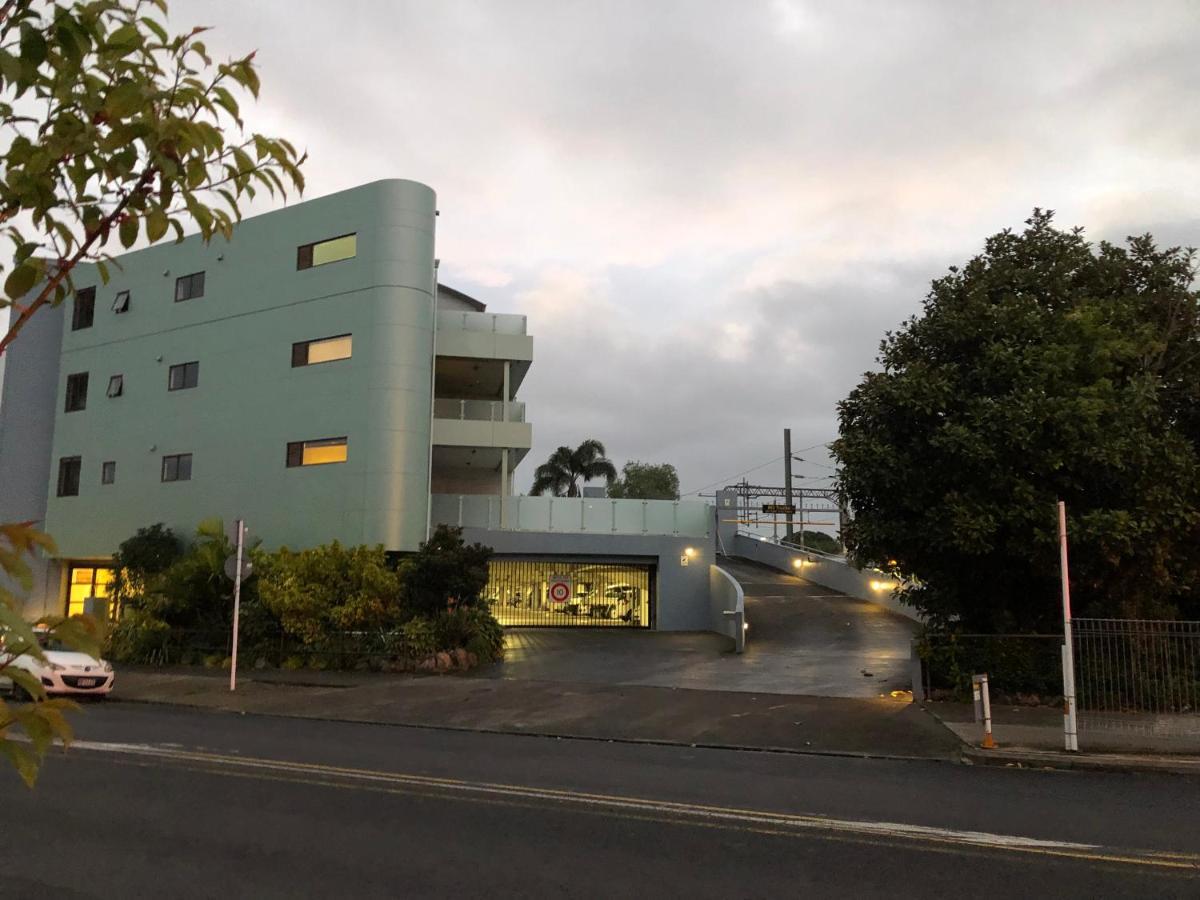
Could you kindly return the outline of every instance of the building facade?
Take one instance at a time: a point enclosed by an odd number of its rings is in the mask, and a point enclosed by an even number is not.
[[[240,222],[230,240],[193,237],[121,255],[104,283],[94,268],[76,270],[74,299],[35,317],[6,354],[6,373],[0,393],[0,521],[39,521],[57,542],[58,555],[40,562],[30,614],[81,612],[85,598],[105,596],[113,552],[138,529],[160,521],[185,537],[203,520],[243,518],[265,548],[302,548],[330,542],[377,545],[399,552],[415,551],[434,523],[460,524],[499,549],[492,602],[512,624],[625,624],[637,627],[707,627],[706,596],[693,612],[669,606],[708,578],[674,569],[712,562],[709,507],[699,503],[555,499],[513,497],[512,472],[532,447],[532,428],[517,395],[533,360],[533,345],[524,316],[490,314],[479,300],[438,283],[435,241],[438,214],[434,191],[416,182],[386,179]],[[549,587],[564,580],[573,586],[572,603],[552,603]]]

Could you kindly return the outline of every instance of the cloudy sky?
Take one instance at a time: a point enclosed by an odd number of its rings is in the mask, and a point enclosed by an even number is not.
[[[771,459],[749,477],[782,483],[781,430],[789,426],[815,485],[830,472],[823,445],[836,436],[836,404],[872,364],[881,335],[917,309],[930,279],[976,252],[986,235],[1021,223],[1033,206],[1051,207],[1098,239],[1151,230],[1165,242],[1200,245],[1200,4],[1193,2],[761,2],[358,0],[175,0],[172,25],[214,25],[210,46],[222,55],[258,48],[264,89],[249,125],[286,136],[309,150],[307,196],[318,196],[378,178],[405,176],[437,190],[443,281],[479,297],[494,311],[527,313],[537,358],[522,391],[534,422],[536,447],[518,472],[518,487],[527,490],[533,467],[557,445],[599,437],[618,464],[632,458],[675,463],[686,492],[710,488]]]

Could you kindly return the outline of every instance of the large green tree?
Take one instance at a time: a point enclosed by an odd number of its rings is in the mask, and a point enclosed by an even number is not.
[[[599,440],[587,439],[573,450],[566,446],[560,446],[546,462],[537,467],[530,493],[535,496],[549,493],[555,496],[577,497],[581,495],[581,486],[590,480],[603,479],[610,487],[618,476],[615,467],[607,457],[604,445]]]
[[[1194,251],[1157,247],[1150,235],[1129,238],[1124,246],[1087,243],[1080,229],[1058,230],[1050,212],[1036,210],[1021,233],[1006,230],[988,239],[981,254],[933,283],[922,312],[882,340],[879,364],[840,405],[840,436],[832,448],[841,466],[840,485],[855,513],[844,539],[856,557],[914,578],[904,597],[939,623],[980,631],[1053,630],[1060,619],[1055,503],[1060,497],[1068,505],[1074,606],[1077,615],[1200,617],[1200,328]]]
[[[8,310],[8,327],[0,333],[1,355],[37,311],[60,304],[74,293],[74,273],[79,264],[93,264],[101,280],[107,281],[113,244],[128,250],[141,239],[152,242],[196,228],[204,240],[230,235],[244,203],[263,188],[274,196],[303,190],[302,156],[287,140],[244,131],[240,101],[260,90],[253,54],[214,64],[197,27],[175,36],[166,28],[166,0],[76,0],[62,3],[6,0],[0,4],[0,229],[11,245],[11,262],[0,265],[4,280],[0,311]],[[37,656],[41,652],[21,614],[21,603],[10,585],[26,591],[30,583],[29,556],[53,552],[53,542],[26,523],[12,523],[0,529],[0,627],[6,631],[8,649]],[[70,735],[59,701],[18,707],[0,702],[0,754],[12,759],[25,779],[32,783],[42,754],[53,738],[69,741]],[[96,653],[96,640],[83,621],[49,621],[59,638]],[[45,695],[39,683],[26,686],[37,700]],[[30,743],[13,741],[14,731],[24,731]]]
[[[675,467],[669,463],[659,464],[645,463],[635,460],[624,464],[620,476],[609,487],[609,496],[613,498],[679,500],[679,479]]]

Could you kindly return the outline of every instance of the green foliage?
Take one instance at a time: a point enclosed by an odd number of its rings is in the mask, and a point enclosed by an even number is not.
[[[34,529],[30,523],[0,525],[0,631],[4,652],[0,659],[0,675],[10,678],[22,693],[33,702],[21,703],[0,700],[0,755],[7,759],[27,786],[32,787],[36,781],[45,753],[56,740],[67,746],[74,736],[64,714],[77,708],[70,700],[48,698],[39,680],[12,665],[13,661],[26,655],[45,660],[31,625],[23,618],[21,599],[4,585],[12,583],[27,591],[32,585],[31,570],[26,558],[35,558],[41,553],[54,553],[54,544],[48,536]],[[96,623],[89,616],[74,616],[66,619],[57,617],[43,619],[53,638],[80,652],[99,655]]]
[[[610,498],[679,500],[679,479],[675,467],[670,464],[655,464],[630,461],[623,466],[621,476],[611,483],[608,492]]]
[[[415,615],[433,617],[451,607],[466,607],[478,604],[489,577],[488,563],[492,550],[480,544],[466,545],[463,540],[461,528],[438,525],[429,539],[421,545],[420,550],[405,561],[399,573],[402,595],[406,609]]]
[[[160,522],[147,528],[142,528],[132,537],[123,541],[114,557],[113,581],[110,586],[110,599],[118,610],[136,598],[160,592],[161,577],[183,555],[183,545],[175,533]]]
[[[482,604],[477,606],[457,609],[441,613],[436,621],[440,648],[451,648],[462,647],[475,654],[480,662],[486,664],[502,658],[504,646],[503,629],[487,606]]]
[[[844,538],[859,561],[883,563],[918,580],[904,595],[935,624],[984,633],[1053,630],[1059,617],[1056,500],[1067,501],[1076,615],[1200,618],[1200,329],[1194,252],[1177,248],[1158,249],[1149,235],[1129,239],[1125,247],[1087,244],[1080,231],[1053,228],[1051,213],[1036,210],[1023,233],[1003,232],[988,239],[982,254],[933,283],[923,311],[881,342],[881,371],[870,373],[840,406],[840,437],[832,447],[841,465],[840,485],[856,515]]]
[[[411,657],[420,659],[427,656],[436,651],[440,648],[437,628],[433,620],[426,618],[414,618],[402,625],[400,630],[405,649]]]
[[[317,643],[330,632],[391,629],[397,627],[403,618],[400,602],[400,581],[388,562],[383,546],[344,547],[336,542],[296,553],[285,548],[273,554],[261,554],[256,558],[259,590],[264,608],[290,633],[310,644]]]
[[[530,491],[531,495],[541,495],[547,492],[554,496],[578,497],[581,493],[580,484],[591,480],[603,478],[610,487],[616,479],[617,473],[611,461],[605,456],[606,450],[602,443],[593,439],[583,441],[576,450],[562,445],[547,460],[535,470],[535,479]]]
[[[110,243],[115,239],[126,250],[142,236],[152,244],[171,232],[180,240],[187,224],[195,224],[206,241],[217,233],[229,238],[243,203],[261,189],[280,195],[304,189],[300,167],[305,159],[286,139],[243,133],[239,97],[259,95],[259,80],[253,54],[214,64],[198,27],[173,37],[165,27],[166,0],[77,0],[65,3],[19,2],[0,5],[0,124],[4,138],[0,155],[0,221],[14,249],[0,305],[16,307],[7,335],[0,337],[0,353],[39,307],[60,304],[74,289],[72,270],[82,262],[94,262],[102,280],[107,281]]]
[[[782,540],[798,545],[802,543],[805,548],[828,554],[840,554],[843,549],[839,541],[835,538],[823,532],[803,529],[803,542],[801,542],[801,532],[792,532],[785,536]]]

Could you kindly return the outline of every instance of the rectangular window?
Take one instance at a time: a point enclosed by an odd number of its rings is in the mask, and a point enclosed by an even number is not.
[[[112,306],[112,311],[117,314],[126,313],[130,307],[130,291],[125,290],[117,293]]]
[[[356,253],[356,234],[350,234],[298,247],[297,252],[297,269],[302,270],[355,257]]]
[[[68,581],[69,587],[67,610],[67,615],[83,614],[86,599],[90,597],[104,598],[109,595],[113,573],[110,567],[73,567],[70,570]],[[115,621],[118,613],[115,609],[110,609],[110,616]]]
[[[96,287],[89,287],[76,292],[73,305],[72,318],[72,330],[79,330],[92,327],[94,318],[95,297]]]
[[[65,412],[79,411],[85,409],[86,405],[89,377],[88,372],[68,374],[66,384]]]
[[[335,337],[295,343],[292,349],[292,366],[297,367],[310,365],[350,358],[352,354],[352,336],[348,334]]]
[[[169,370],[168,390],[172,391],[198,387],[198,360],[187,363],[172,365]]]
[[[102,463],[101,480],[101,485],[109,485],[115,483],[116,461],[106,461]]]
[[[204,296],[205,282],[205,272],[199,272],[177,278],[175,292],[175,302],[179,302],[202,297]]]
[[[347,438],[343,437],[297,442],[292,442],[287,445],[287,467],[293,467],[345,462],[348,457],[348,445]]]
[[[123,393],[123,375],[118,374],[110,377],[106,393],[109,398],[120,397]]]
[[[161,480],[165,482],[186,481],[191,480],[192,460],[192,453],[165,455],[162,461],[162,469]]]
[[[80,479],[82,464],[82,460],[79,456],[60,458],[57,486],[57,496],[61,497],[72,496],[77,496],[79,492]]]

